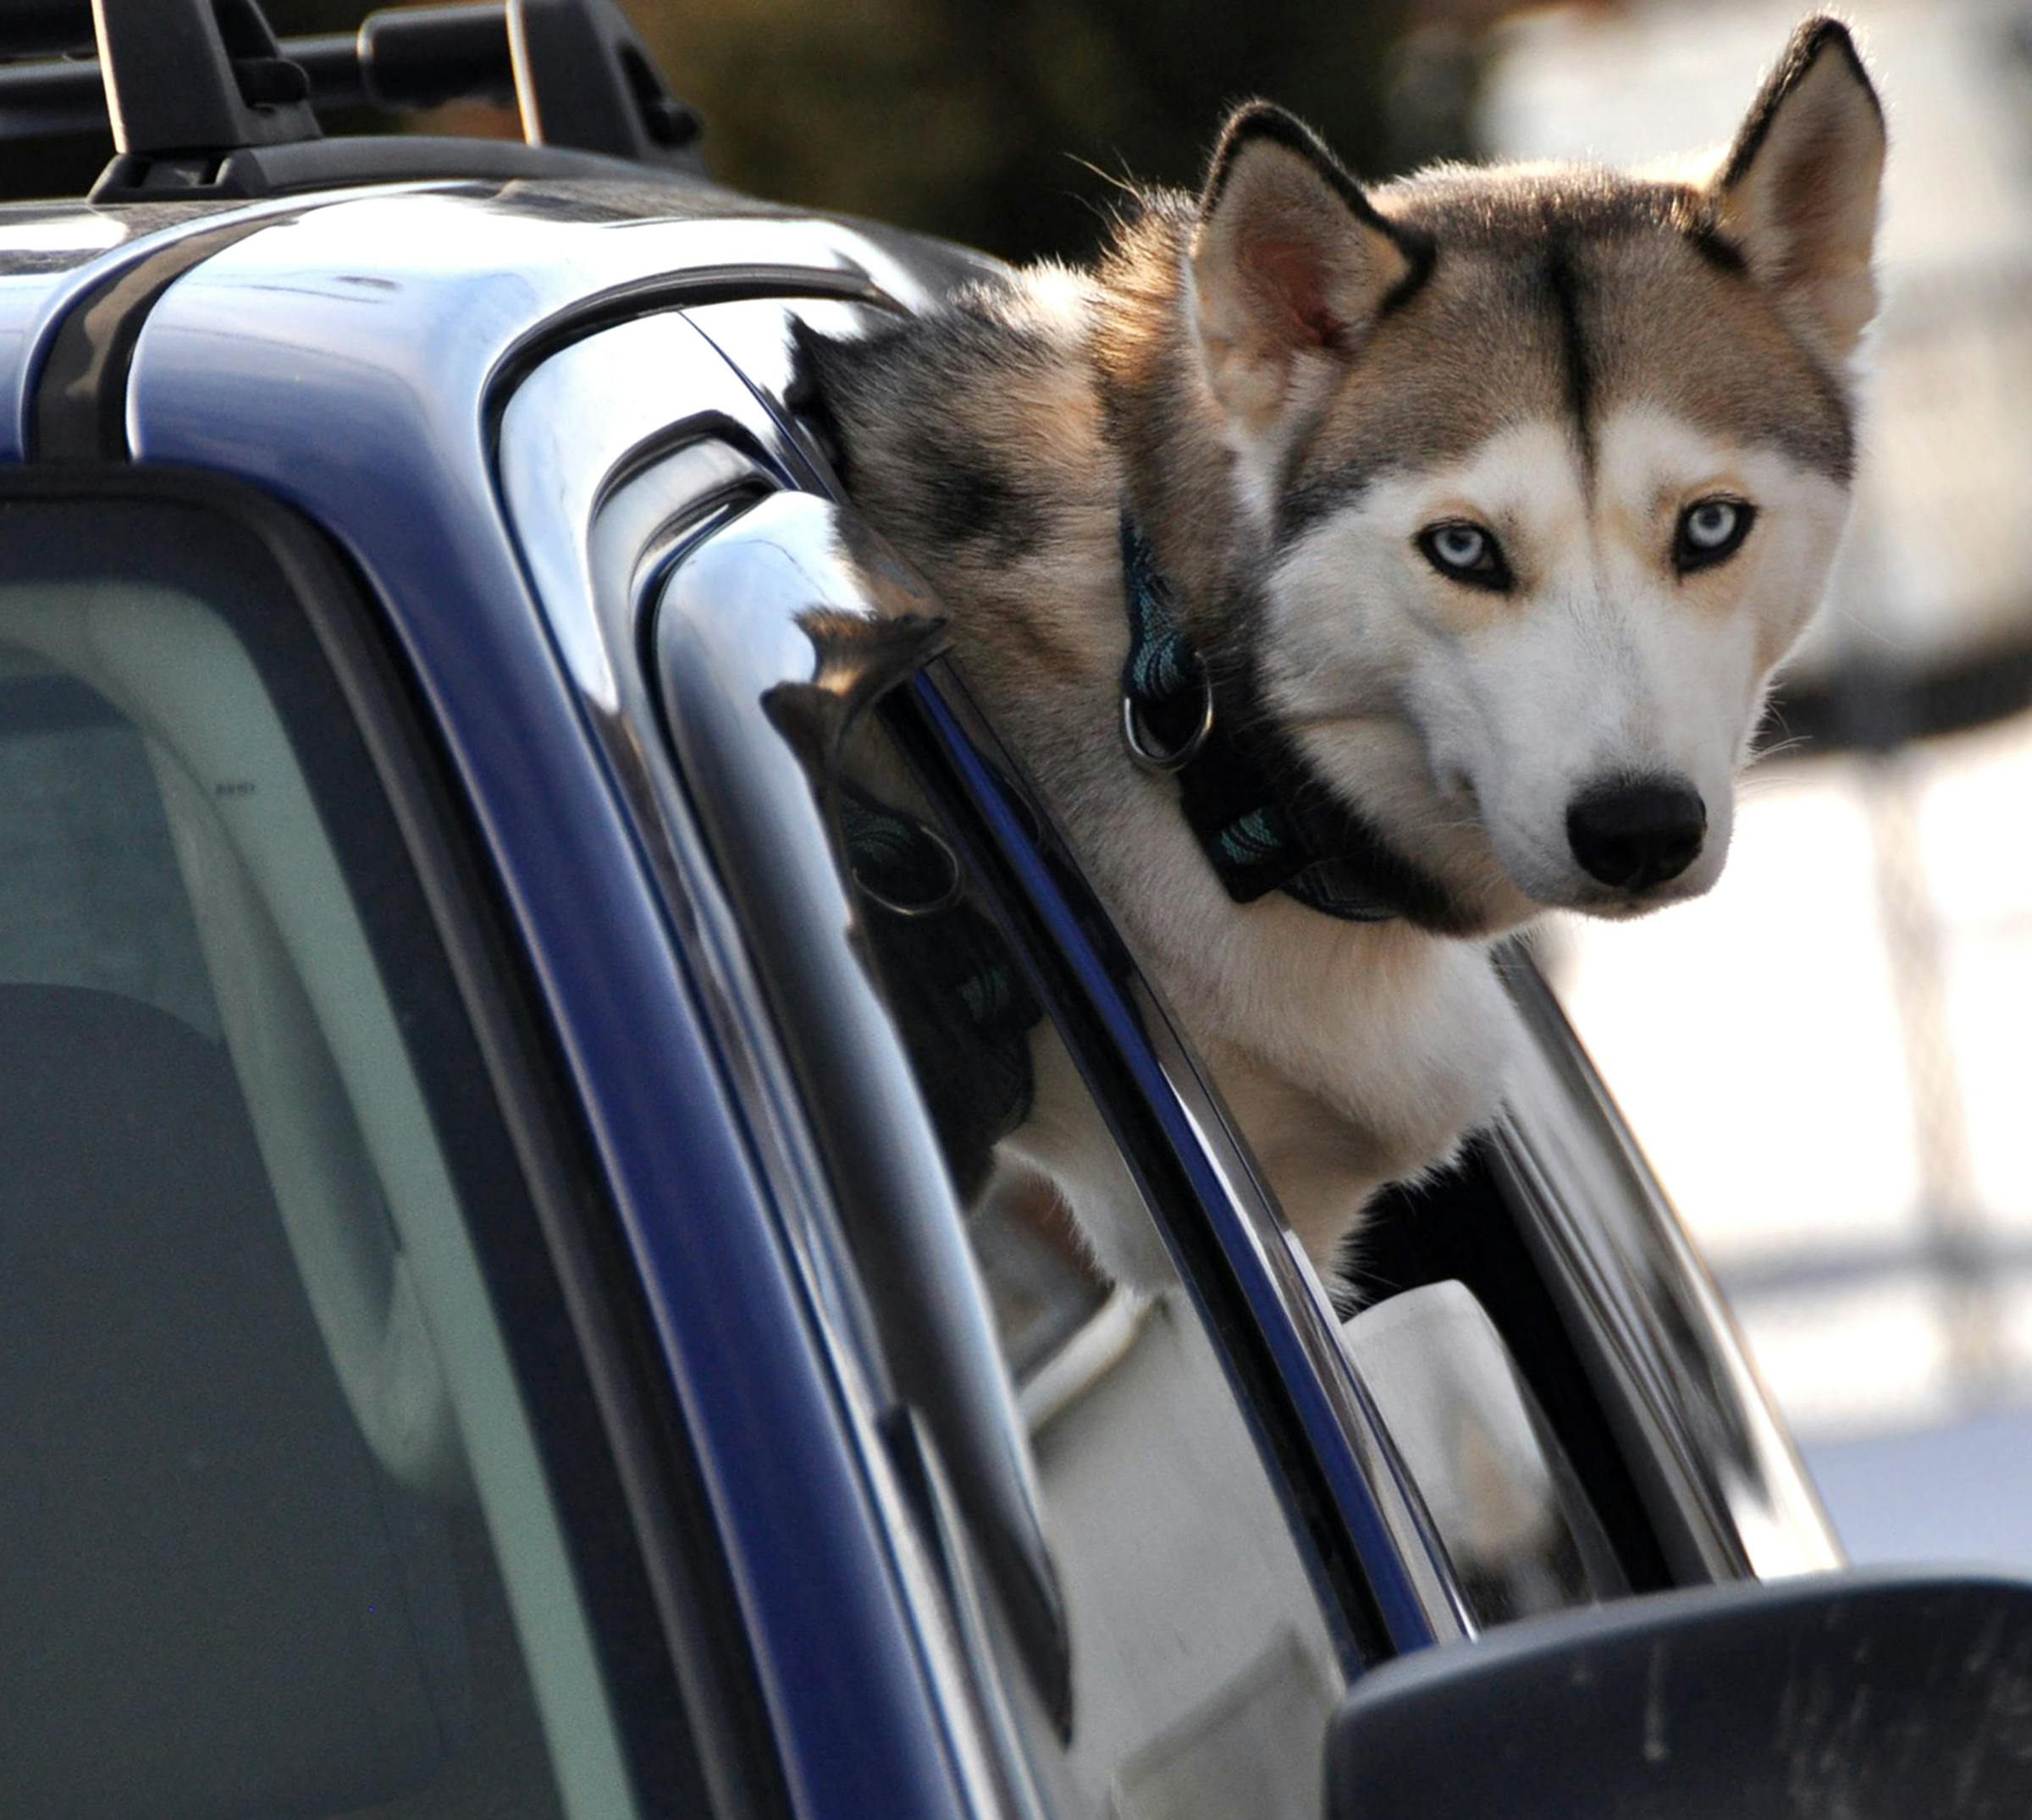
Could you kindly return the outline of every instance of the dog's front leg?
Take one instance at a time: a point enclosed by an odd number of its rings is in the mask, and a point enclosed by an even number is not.
[[[1223,1094],[1290,1226],[1330,1288],[1339,1289],[1350,1266],[1359,1288],[1359,1245],[1347,1249],[1367,1204],[1383,1187],[1446,1165],[1471,1133],[1493,1118],[1501,1102],[1517,1027],[1515,1010],[1478,945],[1434,942],[1434,962],[1414,993],[1391,992],[1347,1007],[1338,1030],[1274,1045],[1202,1039],[1202,1046]]]

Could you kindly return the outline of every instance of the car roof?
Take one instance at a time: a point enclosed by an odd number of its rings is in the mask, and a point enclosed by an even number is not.
[[[129,367],[168,306],[188,335],[230,334],[248,347],[310,336],[371,367],[376,348],[456,336],[463,312],[516,323],[505,356],[546,334],[545,322],[737,296],[815,294],[909,307],[986,268],[980,259],[892,229],[739,195],[705,175],[696,114],[670,91],[615,0],[560,0],[537,16],[494,0],[454,8],[382,8],[351,32],[276,41],[254,0],[43,0],[0,30],[0,139],[108,127],[116,153],[86,201],[0,207],[0,460],[141,455],[120,424],[132,400]],[[393,113],[427,111],[461,96],[515,107],[521,138],[403,134],[325,137],[322,119],[363,105]],[[373,296],[373,334],[280,298]],[[288,396],[299,409],[309,396],[291,369]]]
[[[475,287],[489,279],[542,295],[546,314],[653,307],[654,295],[693,303],[737,295],[819,294],[915,307],[995,268],[986,256],[892,228],[756,199],[701,178],[588,158],[593,175],[373,184],[232,201],[0,206],[0,461],[32,455],[35,391],[57,335],[88,301],[155,261],[174,275],[163,291],[184,303],[200,291],[214,310],[234,316],[235,333],[284,340],[302,329],[296,312],[273,306],[278,284],[303,292],[337,285],[379,291],[378,331],[393,332],[410,313],[467,308]],[[267,301],[229,303],[236,273]]]

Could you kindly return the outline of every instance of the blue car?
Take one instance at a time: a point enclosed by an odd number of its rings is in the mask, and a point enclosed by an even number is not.
[[[356,37],[275,43],[251,0],[47,0],[1,25],[0,128],[110,115],[119,153],[89,199],[0,208],[0,1814],[99,1820],[329,1816],[1098,1819],[2026,1813],[2027,1596],[2001,1580],[1852,1575],[1707,1278],[1528,957],[1504,962],[1531,1040],[1508,1115],[1458,1169],[1376,1215],[1359,1313],[1332,1306],[1260,1184],[1203,1073],[940,644],[937,606],[841,497],[796,379],[792,328],[862,333],[991,268],[972,252],[721,189],[619,14],[591,0],[507,0],[375,14]],[[1098,1273],[1051,1196],[994,1155],[1041,1066],[1084,1082],[1169,1288],[1132,1293]],[[468,91],[517,95],[527,142],[320,136],[318,107],[427,104]]]

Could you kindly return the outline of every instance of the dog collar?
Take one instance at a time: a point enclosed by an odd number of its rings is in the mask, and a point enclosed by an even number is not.
[[[1221,691],[1186,632],[1175,593],[1139,526],[1126,510],[1121,519],[1121,549],[1130,644],[1122,676],[1122,736],[1130,756],[1141,768],[1176,779],[1183,813],[1203,852],[1232,901],[1247,904],[1278,890],[1310,908],[1341,920],[1381,923],[1409,914],[1423,884],[1333,791],[1243,692]]]

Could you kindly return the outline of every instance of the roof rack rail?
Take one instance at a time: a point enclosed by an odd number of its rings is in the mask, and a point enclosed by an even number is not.
[[[38,60],[0,63],[0,141],[111,126],[117,153],[91,194],[97,203],[202,196],[245,196],[318,185],[413,177],[512,177],[586,171],[586,154],[697,173],[698,116],[668,93],[645,47],[612,0],[454,0],[454,3],[386,8],[369,14],[356,33],[276,41],[256,0],[14,0],[0,25],[0,60],[28,52]],[[316,111],[362,106],[411,112],[467,97],[517,104],[524,142],[402,135],[324,139]]]

